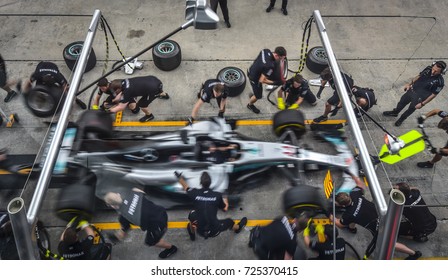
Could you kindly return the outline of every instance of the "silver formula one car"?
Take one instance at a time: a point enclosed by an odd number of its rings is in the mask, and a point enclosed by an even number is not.
[[[71,214],[80,210],[89,213],[94,199],[85,199],[94,193],[100,200],[108,191],[121,192],[134,187],[139,187],[155,198],[163,199],[162,205],[168,208],[191,204],[173,171],[181,172],[191,187],[200,187],[199,179],[202,172],[207,171],[212,177],[212,189],[232,196],[245,188],[247,182],[274,168],[280,168],[293,186],[302,185],[301,174],[308,164],[331,166],[357,174],[358,168],[349,149],[340,136],[327,135],[323,138],[333,143],[337,151],[336,155],[318,153],[302,148],[299,141],[305,130],[304,117],[300,111],[286,110],[276,114],[273,119],[273,129],[278,138],[278,142],[269,142],[252,139],[235,131],[234,126],[222,118],[213,118],[207,121],[198,122],[177,131],[147,135],[123,135],[114,138],[111,132],[110,116],[94,111],[90,111],[83,115],[78,123],[78,129],[72,150],[72,156],[67,158],[66,168],[68,174],[76,174],[81,182],[64,187],[57,207],[59,212]],[[345,180],[340,189],[354,188],[350,180]]]

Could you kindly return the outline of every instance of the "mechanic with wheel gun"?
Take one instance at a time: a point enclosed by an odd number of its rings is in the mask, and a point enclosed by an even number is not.
[[[416,187],[412,187],[403,181],[393,186],[396,189],[400,190],[405,195],[405,206],[403,210],[403,215],[405,219],[402,219],[399,230],[399,235],[408,237],[418,242],[427,242],[428,238],[427,236],[435,231],[437,227],[437,219],[429,210],[420,192]]]
[[[139,119],[140,122],[147,122],[154,119],[154,115],[148,109],[149,104],[157,98],[164,99],[169,99],[168,93],[164,92],[162,83],[156,76],[145,76],[141,77],[136,77],[122,80],[121,85],[111,85],[113,91],[114,91],[118,94],[119,104],[107,110],[108,112],[115,113],[124,110],[129,105],[130,110],[136,110],[137,106],[145,113],[145,116]],[[135,105],[131,104],[134,98],[141,97]]]
[[[258,258],[262,260],[292,260],[295,254],[297,243],[296,235],[299,230],[299,222],[300,218],[295,218],[291,220],[286,216],[276,218],[269,224],[265,226],[255,226],[250,232],[250,234],[248,246],[253,249]]]
[[[164,259],[169,257],[177,252],[178,248],[162,238],[167,231],[168,223],[168,216],[166,210],[162,207],[153,203],[143,191],[137,188],[133,188],[132,190],[122,196],[120,193],[108,192],[104,198],[105,203],[120,213],[119,220],[121,229],[108,236],[112,241],[117,242],[123,241],[132,224],[135,225],[140,226],[141,230],[146,231],[145,244],[149,246],[154,246],[165,249],[159,254],[159,258]]]
[[[333,242],[333,225],[329,224],[326,225],[318,224],[314,226],[314,230],[318,236],[318,240],[311,240],[310,235],[312,219],[309,219],[307,226],[303,232],[304,241],[305,245],[318,254],[319,256],[308,259],[325,260],[334,260],[333,253],[334,249]],[[345,260],[345,252],[346,244],[344,239],[338,236],[338,229],[335,229],[336,237],[336,260]]]
[[[438,124],[437,128],[444,130],[447,134],[448,132],[448,111],[443,111],[439,109],[435,109],[419,117],[418,120],[419,125],[423,126],[424,121],[428,118],[437,115],[442,118]],[[448,156],[448,141],[443,148],[431,148],[431,153],[435,155],[434,156],[430,161],[420,162],[417,163],[417,166],[421,168],[433,168],[434,164],[442,159],[443,156]]]
[[[7,96],[5,97],[4,102],[6,103],[10,102],[13,98],[13,97],[17,95],[17,92],[11,89],[7,81],[7,76],[5,63],[3,58],[0,54],[0,87],[7,92]]]
[[[430,66],[428,66],[408,83],[404,88],[405,92],[394,109],[391,111],[384,111],[382,115],[386,116],[397,117],[404,107],[409,104],[408,108],[395,123],[395,126],[400,126],[414,111],[422,108],[432,100],[440,93],[444,86],[444,79],[441,75],[445,74],[447,65],[444,61],[436,61]]]
[[[99,89],[93,101],[92,108],[94,110],[100,109],[104,111],[118,104],[120,100],[118,96],[117,89],[122,89],[121,86],[122,80],[118,79],[108,82],[107,78],[103,78],[98,81],[97,85]],[[129,103],[128,107],[133,114],[137,114],[141,109],[135,105],[136,101],[134,97]],[[107,96],[106,100],[99,106],[100,99],[103,94],[106,94]],[[135,108],[132,111],[131,107]],[[112,90],[114,87],[116,90]]]
[[[58,246],[58,252],[64,259],[71,260],[103,260],[110,259],[111,255],[111,249],[112,245],[110,243],[98,244],[94,244],[94,230],[88,221],[80,219],[77,215],[68,223],[60,238],[60,242]],[[80,239],[83,234],[84,238]]]
[[[356,223],[368,230],[373,236],[373,238],[369,244],[365,252],[364,259],[368,259],[375,249],[378,235],[379,220],[375,205],[375,204],[368,200],[364,196],[364,192],[367,187],[359,177],[351,175],[357,186],[349,193],[341,192],[336,195],[335,201],[336,205],[344,208],[344,211],[340,219],[338,218],[334,219],[333,215],[330,215],[330,220],[333,220],[337,227],[342,228],[347,228],[351,233],[356,234],[357,232]],[[415,260],[421,257],[422,253],[419,251],[414,251],[402,243],[396,242],[395,249],[400,252],[410,255],[404,259],[408,260]]]
[[[285,48],[281,46],[275,48],[274,52],[272,52],[268,49],[263,49],[256,58],[251,66],[248,70],[248,77],[252,86],[253,94],[250,98],[247,108],[258,115],[261,111],[254,105],[257,101],[263,97],[263,84],[276,85],[282,85],[284,81],[273,81],[267,78],[273,74],[275,67],[275,62],[282,59],[285,59],[287,55]]]
[[[342,108],[342,102],[340,101],[339,94],[335,85],[333,75],[329,67],[327,67],[322,71],[320,75],[321,79],[321,85],[317,94],[317,98],[321,99],[320,98],[322,92],[325,87],[325,84],[328,82],[334,91],[332,97],[329,98],[326,103],[323,115],[322,115],[317,118],[313,119],[313,123],[319,123],[328,120],[328,116],[331,112],[331,116],[335,116],[340,108]],[[341,75],[344,81],[344,84],[346,88],[347,92],[350,92],[354,85],[354,82],[350,75],[345,73],[341,72]],[[336,107],[332,111],[332,106]]]
[[[23,89],[23,93],[28,93],[33,86],[33,82],[36,85],[54,86],[62,88],[64,93],[67,90],[69,85],[66,79],[60,71],[56,64],[46,61],[42,61],[38,63],[34,72],[29,79],[24,82]],[[18,84],[19,92],[22,88],[21,80]]]
[[[191,125],[196,118],[200,108],[204,103],[210,103],[211,99],[215,98],[217,102],[219,109],[218,117],[224,117],[225,110],[228,93],[228,88],[224,83],[217,79],[210,79],[205,81],[202,85],[201,89],[197,95],[198,99],[193,108],[191,115],[188,119],[188,123]]]
[[[279,89],[278,94],[277,103],[278,109],[282,110],[287,109],[298,109],[304,99],[312,106],[314,106],[318,103],[316,97],[309,88],[308,81],[303,78],[300,74],[298,74],[290,79]]]
[[[237,223],[233,220],[229,218],[220,220],[217,217],[218,208],[226,212],[229,206],[227,198],[224,198],[220,193],[210,190],[211,178],[208,172],[202,172],[200,180],[201,189],[191,188],[188,185],[182,174],[175,171],[174,174],[178,178],[179,182],[192,200],[194,204],[195,209],[190,212],[188,217],[189,221],[187,227],[187,231],[192,241],[194,241],[197,233],[205,238],[214,237],[218,236],[221,232],[232,229],[237,234],[243,230],[247,223],[247,218],[244,217]]]

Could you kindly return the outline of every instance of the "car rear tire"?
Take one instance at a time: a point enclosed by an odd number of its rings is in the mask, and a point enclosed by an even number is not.
[[[58,111],[62,108],[62,104],[65,98],[62,88],[54,86],[50,87],[43,85],[37,85],[25,94],[25,104],[35,116],[40,117],[49,117],[54,115]],[[58,104],[61,103],[61,105]]]
[[[59,218],[68,222],[77,216],[84,220],[91,221],[94,213],[95,207],[95,187],[93,186],[82,184],[73,184],[62,188],[56,205],[56,213]]]
[[[110,138],[113,134],[113,122],[110,114],[103,111],[95,110],[86,110],[81,116],[77,122],[79,129],[84,132],[83,138],[87,138],[87,134],[91,133],[95,134],[95,138],[101,139]]]
[[[244,91],[246,84],[246,76],[242,70],[236,67],[225,67],[219,71],[218,76],[217,74],[217,79],[224,83],[228,89],[228,96],[231,97],[235,97],[239,95]]]
[[[69,44],[64,48],[63,53],[63,57],[65,61],[67,66],[70,70],[74,69],[77,62],[82,51],[82,50],[84,43],[83,41],[77,41]],[[90,54],[89,54],[87,62],[84,73],[88,72],[89,71],[95,67],[97,61],[95,53],[93,48],[91,48]]]
[[[314,73],[319,74],[327,67],[328,67],[328,60],[327,55],[325,50],[323,46],[318,46],[311,49],[310,49],[307,55],[306,60],[306,65],[309,70]]]
[[[165,40],[154,47],[152,51],[153,60],[156,67],[164,71],[170,71],[176,69],[180,65],[182,58],[181,49],[178,43],[172,40]]]
[[[302,112],[298,110],[283,110],[276,113],[273,118],[273,129],[276,136],[279,137],[289,129],[293,131],[297,138],[300,139],[304,135],[306,131],[305,122],[305,118]]]
[[[324,205],[324,201],[322,196],[317,188],[307,185],[301,185],[296,187],[292,187],[283,193],[283,204],[284,210],[287,215],[291,217],[296,217],[306,211],[312,216],[316,215],[316,214],[321,212],[325,209]]]

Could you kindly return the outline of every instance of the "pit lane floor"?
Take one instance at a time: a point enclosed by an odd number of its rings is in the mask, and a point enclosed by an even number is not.
[[[227,29],[222,21],[215,31],[185,30],[172,37],[182,46],[183,59],[180,67],[170,72],[161,71],[154,66],[149,52],[141,56],[144,68],[127,77],[122,71],[111,74],[110,79],[156,74],[164,83],[164,87],[171,96],[170,100],[155,100],[151,107],[157,121],[176,121],[180,126],[190,114],[196,99],[196,93],[203,81],[215,77],[220,69],[231,65],[246,70],[261,49],[283,45],[288,51],[289,69],[298,70],[302,32],[301,23],[307,20],[315,9],[321,10],[334,51],[344,71],[353,75],[356,85],[374,87],[379,103],[369,112],[382,125],[398,136],[416,127],[415,117],[418,111],[399,128],[392,126],[396,119],[383,117],[381,112],[392,108],[401,96],[403,85],[434,60],[447,60],[445,38],[448,38],[447,3],[434,0],[409,2],[405,0],[343,1],[335,5],[327,1],[314,1],[300,4],[290,1],[288,8],[290,14],[286,17],[276,10],[265,14],[266,2],[259,0],[229,1],[232,28]],[[37,0],[6,3],[0,6],[0,21],[2,25],[2,39],[0,45],[10,79],[27,78],[41,59],[55,62],[68,79],[71,75],[62,58],[62,50],[68,43],[84,39],[87,27],[94,9],[99,7],[111,26],[121,48],[128,57],[184,23],[184,1],[175,0],[159,1],[132,0],[123,5],[118,1],[63,1]],[[442,205],[447,205],[446,174],[448,163],[445,158],[432,169],[420,169],[415,166],[417,162],[430,159],[432,155],[426,151],[396,165],[378,166],[377,174],[385,195],[393,182],[405,181],[420,188],[428,205],[441,206],[431,208],[438,220],[438,227],[428,243],[420,244],[405,240],[406,244],[423,252],[424,257],[446,257],[448,251],[446,239],[448,210]],[[235,236],[230,232],[213,239],[190,242],[184,229],[170,229],[166,238],[180,247],[177,259],[254,259],[253,253],[246,247],[248,231]],[[50,121],[32,116],[25,108],[20,97],[7,103],[0,97],[0,106],[8,113],[18,113],[21,121],[10,128],[1,128],[1,141],[14,154],[36,154],[39,150],[47,128],[43,121]],[[288,187],[287,182],[274,174],[255,190],[244,194],[244,206],[221,215],[238,219],[245,215],[251,220],[271,219],[281,214],[280,194]],[[277,109],[263,99],[256,103],[262,112],[255,116],[245,108],[251,88],[247,83],[244,93],[229,100],[226,117],[243,120],[256,119],[268,122]],[[142,247],[143,237],[140,231],[134,230],[126,242],[114,247],[114,259],[156,259],[158,249]],[[39,217],[49,227],[52,238],[57,239],[63,228],[63,222],[55,217],[53,211],[58,190],[49,190]],[[83,86],[100,77],[106,56],[105,38],[99,31],[93,45],[98,59],[97,67],[83,76]],[[361,129],[372,154],[382,145],[383,131],[367,120],[361,120]],[[274,141],[270,126],[247,126],[241,132],[255,138]],[[316,107],[300,106],[309,120],[321,115],[326,100],[332,92],[326,88]],[[446,135],[436,128],[436,120],[429,119],[427,132],[436,146],[440,147],[446,143]],[[341,232],[360,252],[369,242],[369,234],[361,230],[355,236]],[[1,207],[5,207],[5,201],[13,195],[22,195],[28,204],[32,194],[32,181],[25,190],[9,193],[1,191]],[[448,100],[445,88],[437,99],[424,107],[425,112],[446,106]],[[188,210],[169,211],[170,221],[186,221]],[[106,212],[95,218],[95,223],[116,221],[115,212]],[[217,114],[216,105],[202,107],[200,114],[203,119]],[[308,47],[321,45],[315,26]],[[321,185],[323,174],[309,175],[310,184]],[[111,44],[109,66],[121,57]],[[127,125],[139,118],[125,111],[122,122]],[[153,131],[167,128],[133,124],[141,131]],[[71,120],[76,120],[82,111],[73,104]],[[306,79],[317,78],[316,74],[305,68],[302,73]],[[91,89],[79,97],[88,104]],[[307,144],[319,146],[312,138],[306,138]],[[134,131],[135,127],[116,127],[121,130]],[[345,119],[342,110],[336,118]],[[324,145],[321,150],[330,149]]]

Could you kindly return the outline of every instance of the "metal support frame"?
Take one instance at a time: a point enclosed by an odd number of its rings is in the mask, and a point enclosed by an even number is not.
[[[360,157],[362,165],[365,171],[375,205],[380,218],[380,232],[389,233],[381,229],[389,225],[384,224],[389,219],[384,219],[388,211],[388,210],[379,182],[372,163],[356,117],[352,109],[350,99],[335,56],[321,15],[318,9],[313,12],[316,25],[318,29],[320,38],[326,51],[329,65],[332,72],[336,87],[342,102],[343,108],[348,119],[349,125],[353,134],[361,156]],[[383,250],[391,247],[389,243],[397,241],[392,238],[386,238],[386,236],[379,236],[380,250],[378,257],[383,257],[387,255]]]
[[[387,214],[384,218],[384,227],[381,228],[378,234],[378,240],[385,239],[385,241],[380,243],[380,249],[376,257],[381,260],[391,260],[393,257],[395,249],[395,245],[398,235],[398,230],[400,223],[405,201],[406,199],[403,193],[396,189],[392,189],[390,193],[390,199]]]

